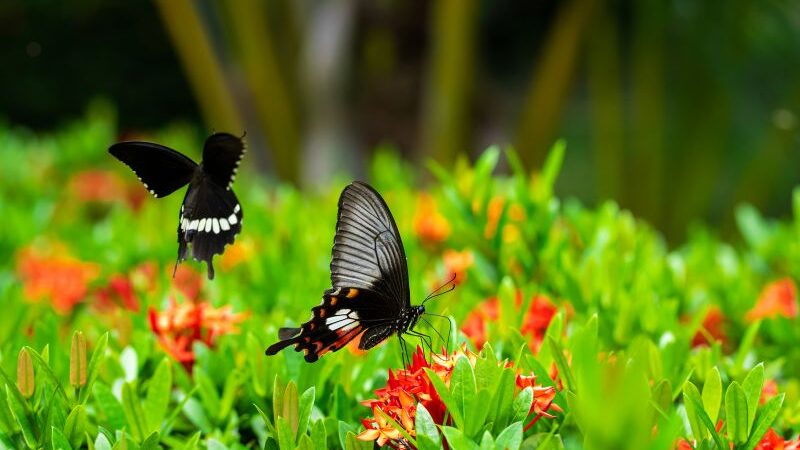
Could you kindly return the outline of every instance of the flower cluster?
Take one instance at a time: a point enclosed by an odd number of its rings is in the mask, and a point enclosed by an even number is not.
[[[139,185],[127,182],[114,172],[103,170],[87,170],[73,174],[68,183],[68,190],[80,201],[86,203],[113,203],[117,202],[126,204],[135,211],[140,209],[146,197],[146,190]]]
[[[785,439],[775,432],[774,429],[770,428],[769,429],[754,448],[754,450],[800,450],[800,438],[791,439],[789,440]],[[685,439],[680,439],[676,445],[675,450],[693,450],[697,448],[697,443],[693,441],[689,441]],[[724,422],[720,421],[717,426],[718,432],[722,427]],[[731,448],[733,448],[733,444],[731,444]]]
[[[357,438],[364,441],[374,441],[380,446],[388,445],[393,448],[408,447],[408,443],[404,441],[402,433],[386,417],[403,427],[404,431],[412,437],[416,435],[414,428],[417,404],[423,405],[430,414],[434,422],[439,425],[448,425],[450,421],[445,404],[436,391],[425,369],[429,369],[449,387],[451,376],[458,358],[465,356],[472,366],[475,366],[478,356],[463,346],[451,354],[441,354],[431,355],[431,362],[426,360],[422,348],[418,347],[410,363],[407,367],[396,372],[389,370],[389,379],[386,386],[375,391],[376,399],[367,400],[361,403],[372,409],[373,416],[362,420],[365,429]],[[553,418],[549,411],[562,411],[553,401],[557,392],[554,387],[536,386],[536,377],[532,374],[517,374],[516,381],[518,392],[528,387],[532,387],[534,396],[529,415],[533,416],[526,428],[531,426],[542,417]],[[512,367],[508,362],[505,367]]]
[[[97,264],[81,261],[71,256],[62,247],[57,247],[48,252],[41,252],[33,248],[27,248],[18,253],[16,271],[23,285],[25,297],[29,300],[35,302],[43,300],[49,301],[58,314],[67,314],[73,310],[74,306],[86,298],[90,283],[99,275],[100,270]]]
[[[238,332],[236,325],[246,317],[247,313],[233,313],[231,306],[215,308],[206,302],[188,302],[178,303],[173,297],[168,308],[163,311],[157,311],[151,307],[148,312],[150,327],[157,337],[162,348],[190,371],[195,361],[193,346],[195,342],[201,342],[210,348],[214,347],[220,335]]]
[[[417,199],[417,203],[413,221],[413,227],[416,234],[420,239],[424,245],[431,246],[437,245],[445,241],[450,233],[450,226],[447,220],[438,210],[434,198],[426,193],[420,193]]]

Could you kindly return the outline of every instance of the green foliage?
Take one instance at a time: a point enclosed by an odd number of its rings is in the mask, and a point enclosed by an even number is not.
[[[487,150],[473,166],[463,161],[452,167],[430,166],[437,178],[429,192],[450,233],[433,241],[416,227],[420,196],[406,180],[409,169],[391,154],[382,154],[372,166],[376,188],[383,193],[398,222],[409,261],[412,302],[416,304],[451,271],[442,255],[446,249],[471,255],[457,290],[426,303],[427,310],[446,317],[426,316],[416,329],[434,337],[434,348],[473,347],[467,317],[494,306],[497,319],[480,321],[488,342],[472,361],[459,355],[446,377],[432,370],[424,372],[448,411],[443,419],[419,403],[409,411],[414,434],[383,411],[377,415],[418,448],[515,449],[672,449],[679,437],[697,442],[697,448],[753,449],[771,427],[786,437],[800,432],[800,350],[800,323],[787,317],[750,317],[764,286],[781,278],[800,279],[800,214],[785,222],[769,220],[747,206],[738,211],[743,240],[734,244],[722,242],[709,230],[695,228],[686,244],[669,249],[658,233],[609,201],[593,209],[555,196],[554,184],[565,153],[561,143],[538,173],[523,172],[513,151]],[[347,179],[317,193],[303,193],[282,185],[265,185],[249,172],[237,179],[236,190],[249,219],[242,233],[217,263],[219,275],[212,283],[202,281],[197,301],[250,314],[231,331],[187,347],[194,359],[177,362],[165,349],[169,343],[152,332],[150,313],[168,309],[173,298],[184,301],[171,276],[175,245],[170,235],[180,195],[131,207],[124,196],[107,201],[82,199],[74,189],[76,174],[89,169],[104,171],[134,192],[141,189],[130,173],[105,154],[114,127],[96,118],[86,126],[43,138],[0,127],[6,147],[0,157],[0,205],[4,213],[4,238],[0,243],[0,292],[5,300],[0,332],[0,448],[144,449],[155,448],[272,449],[371,448],[360,419],[374,416],[361,402],[372,397],[401,366],[399,340],[394,338],[362,355],[345,348],[310,365],[291,349],[269,358],[262,351],[276,339],[278,327],[302,322],[328,284],[329,252],[335,225],[337,194]],[[56,251],[59,247],[75,261],[98,264],[75,307],[58,313],[47,296],[35,299],[20,268],[27,251]],[[126,311],[118,303],[104,309],[99,301],[116,275],[128,280],[140,308]],[[517,385],[517,374],[536,375],[535,386],[558,388],[552,405],[537,404],[537,388]],[[182,148],[200,148],[182,130],[165,132],[163,142]],[[157,267],[150,286],[137,271],[144,262]],[[713,310],[722,317],[721,330],[706,321]],[[545,407],[552,418],[530,414],[531,406]],[[777,382],[778,395],[761,397],[771,382]],[[507,162],[512,174],[498,176],[496,167]],[[70,343],[80,330],[86,342]]]

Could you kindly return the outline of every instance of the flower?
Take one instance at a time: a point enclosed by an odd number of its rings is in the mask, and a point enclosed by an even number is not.
[[[487,340],[487,323],[497,321],[499,316],[499,304],[496,296],[491,298],[479,304],[476,308],[471,311],[463,322],[461,329],[468,338],[472,341],[476,348],[481,349]]]
[[[225,249],[225,251],[221,256],[220,264],[222,269],[225,271],[229,271],[236,266],[251,259],[255,253],[256,248],[252,240],[245,238],[241,238]]]
[[[210,348],[215,346],[219,336],[238,332],[236,325],[246,317],[247,313],[233,313],[231,306],[215,308],[206,302],[195,303],[191,302],[178,303],[172,297],[169,307],[165,310],[160,312],[151,307],[148,312],[148,316],[151,328],[163,349],[186,367],[190,372],[195,360],[193,344],[200,341]]]
[[[768,430],[756,445],[753,450],[800,450],[800,438],[786,440],[778,434],[771,427]],[[696,441],[689,441],[685,439],[680,439],[676,444],[675,450],[694,450],[697,446]],[[720,421],[717,427],[718,432],[722,427],[723,422]],[[731,442],[731,448],[733,448],[733,444]]]
[[[28,300],[35,302],[47,299],[59,314],[67,314],[80,302],[87,296],[88,286],[99,274],[98,264],[81,261],[71,256],[60,245],[44,254],[32,248],[23,249],[17,256],[16,272],[23,284],[24,294]]]
[[[762,388],[762,391],[759,400],[759,404],[762,405],[766,403],[770,399],[778,394],[778,388],[777,384],[774,379],[770,379],[772,378],[766,380]]]
[[[178,291],[190,301],[195,301],[198,299],[203,286],[204,280],[203,276],[198,272],[186,265],[178,265],[177,269],[167,268],[169,276],[172,277],[174,269],[173,286]]]
[[[138,298],[134,292],[133,284],[130,277],[122,274],[115,274],[110,277],[107,285],[98,289],[95,294],[96,298],[96,306],[101,310],[109,310],[118,305],[123,307],[129,311],[138,312],[140,307],[140,303]]]
[[[552,319],[558,311],[556,306],[550,300],[546,295],[538,294],[533,298],[525,315],[523,321],[520,331],[523,335],[528,335],[531,339],[530,344],[534,353],[538,353],[544,339],[545,333]]]
[[[430,194],[424,193],[420,193],[417,198],[417,203],[413,221],[413,227],[416,234],[425,245],[432,246],[444,242],[450,234],[450,226],[446,219],[442,214],[438,212],[434,198]]]
[[[466,272],[474,263],[474,254],[469,250],[457,251],[455,250],[449,249],[444,251],[443,256],[444,265],[447,271],[447,279],[453,278],[453,283],[457,285],[463,282],[466,278]]]
[[[713,342],[719,341],[723,343],[727,343],[727,335],[724,329],[724,325],[727,320],[721,310],[716,306],[712,306],[707,312],[702,322],[701,329],[697,331],[692,340],[691,347],[708,346]]]
[[[146,192],[141,187],[124,182],[116,173],[105,170],[86,170],[73,174],[68,183],[68,190],[79,200],[85,202],[103,203],[124,202],[134,210],[138,210],[146,197]]]
[[[792,279],[788,278],[783,279],[773,282],[765,286],[753,308],[746,313],[745,318],[751,322],[762,319],[772,319],[778,317],[793,318],[797,317],[798,313],[797,288]]]
[[[425,369],[432,371],[449,387],[452,373],[458,358],[465,357],[474,368],[479,356],[463,346],[451,354],[439,354],[431,355],[431,362],[427,361],[421,347],[413,354],[411,362],[407,367],[396,372],[390,371],[386,386],[375,391],[376,399],[367,400],[361,403],[372,409],[373,416],[362,420],[365,430],[356,437],[364,441],[375,441],[378,446],[388,445],[393,448],[408,448],[408,443],[403,439],[403,435],[386,417],[390,418],[396,423],[410,436],[415,436],[414,424],[417,404],[422,404],[430,414],[434,422],[439,425],[451,424],[451,418],[447,413],[446,407],[436,391]],[[562,411],[553,401],[556,392],[554,387],[544,387],[535,385],[536,378],[532,373],[526,374],[517,373],[516,384],[518,393],[528,387],[532,388],[534,397],[529,414],[533,416],[526,429],[531,426],[542,417],[554,417],[549,411]],[[514,366],[508,362],[500,362],[503,368],[510,369]]]

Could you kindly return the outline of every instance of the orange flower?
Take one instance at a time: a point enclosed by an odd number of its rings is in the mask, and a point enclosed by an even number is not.
[[[195,360],[195,356],[192,349],[194,342],[202,342],[210,348],[214,347],[219,336],[238,332],[236,325],[246,318],[247,313],[233,313],[230,306],[215,308],[206,302],[195,303],[191,302],[177,303],[173,297],[167,310],[159,312],[152,307],[147,311],[151,329],[156,335],[163,349],[186,367],[190,372]]]
[[[759,401],[759,404],[763,405],[770,399],[778,394],[778,388],[777,384],[774,379],[770,379],[772,378],[766,380],[763,386]]]
[[[58,248],[49,252],[46,256],[31,248],[23,249],[18,255],[16,271],[24,286],[24,293],[27,299],[34,302],[45,300],[49,301],[58,314],[66,314],[72,311],[75,305],[81,301],[87,296],[88,284],[98,276],[99,268],[97,264],[80,261],[68,255],[63,248]]]
[[[204,279],[201,274],[185,264],[182,264],[177,267],[173,281],[173,286],[187,299],[191,301],[195,301],[198,299],[203,286]],[[167,268],[169,276],[172,277],[173,268]]]
[[[376,441],[378,446],[388,445],[393,448],[408,448],[408,444],[402,437],[400,430],[395,429],[380,413],[384,413],[402,427],[411,436],[415,436],[414,422],[417,404],[421,404],[428,410],[434,422],[439,425],[451,424],[451,416],[447,415],[444,403],[438,395],[425,369],[432,370],[448,387],[457,358],[464,356],[474,366],[479,356],[462,346],[453,353],[431,355],[431,363],[426,360],[421,347],[417,348],[408,367],[395,372],[390,370],[386,387],[376,390],[377,399],[368,400],[361,403],[373,409],[373,417],[361,420],[366,430],[356,436],[362,441]],[[534,377],[532,373],[528,375],[517,374],[517,393],[529,386],[533,388],[534,398],[529,414],[534,416],[525,429],[531,426],[541,417],[554,418],[548,411],[562,411],[559,407],[552,403],[555,396],[555,388],[536,386]],[[509,362],[501,363],[506,367],[513,367]]]
[[[158,271],[158,267],[156,263],[148,261],[138,265],[130,272],[129,276],[135,289],[144,292],[152,294],[158,289],[158,281],[157,277]]]
[[[112,309],[116,306],[121,306],[130,311],[139,312],[139,300],[134,292],[133,285],[130,278],[121,274],[113,274],[109,280],[108,285],[97,290],[96,294],[96,306],[101,310],[108,310]]]
[[[797,289],[795,283],[789,278],[785,278],[766,285],[753,308],[747,312],[745,318],[751,322],[761,319],[767,318],[772,319],[777,317],[794,318],[798,315]]]
[[[447,280],[454,276],[453,283],[457,285],[463,282],[466,278],[466,272],[474,263],[474,254],[469,250],[457,251],[450,249],[444,251],[443,256],[444,264],[448,274]]]
[[[87,170],[73,174],[68,183],[68,189],[75,197],[84,202],[110,203],[117,202],[124,202],[137,211],[146,197],[145,190],[138,186],[125,183],[116,173],[105,170]]]
[[[252,240],[246,238],[242,238],[226,248],[224,253],[221,256],[220,264],[224,271],[228,271],[238,265],[251,259],[255,253],[255,246]]]
[[[711,344],[712,340],[722,342],[723,344],[727,343],[727,335],[724,329],[726,318],[718,306],[712,306],[707,312],[701,326],[701,330],[698,330],[692,340],[691,347],[708,346]]]
[[[520,331],[523,335],[527,335],[531,337],[531,345],[533,353],[537,353],[541,347],[546,331],[552,319],[558,311],[556,306],[550,300],[546,295],[537,294],[533,299],[525,315]]]
[[[438,212],[434,198],[427,193],[420,193],[417,198],[417,203],[413,221],[414,231],[424,244],[431,246],[444,242],[450,234],[450,228],[449,224],[444,216]]]

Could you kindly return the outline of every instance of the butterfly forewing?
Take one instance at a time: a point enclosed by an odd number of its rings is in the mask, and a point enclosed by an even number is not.
[[[214,182],[223,187],[230,188],[242,158],[245,152],[245,146],[242,139],[227,133],[216,133],[207,138],[204,146],[203,155],[203,167],[204,171]]]
[[[401,239],[394,220],[385,202],[375,190],[364,183],[354,182],[345,188],[339,199],[339,209],[331,263],[331,281],[333,287],[354,287],[375,290],[388,299],[393,299],[401,308],[410,306],[407,263]]]
[[[182,154],[165,146],[153,143],[132,141],[114,144],[109,148],[109,152],[118,159],[127,165],[133,170],[149,192],[157,197],[164,197],[190,182],[197,166],[195,162]]]
[[[225,246],[234,242],[236,236],[241,230],[243,211],[233,191],[222,187],[208,179],[202,179],[188,189],[182,205],[179,218],[178,235],[179,250],[178,255],[178,263],[187,258],[188,248],[188,243],[191,243],[191,254],[197,261],[206,261],[210,280],[214,278],[214,272],[212,260],[214,255],[223,253]]]

